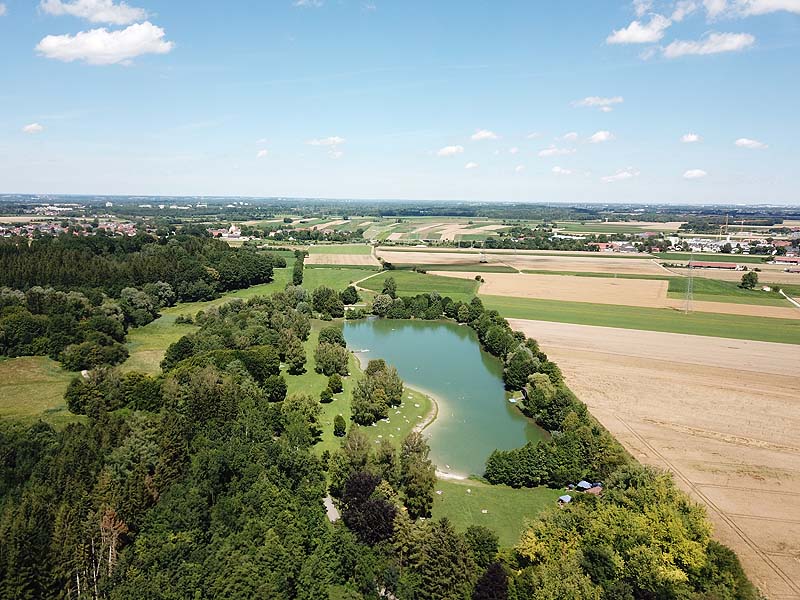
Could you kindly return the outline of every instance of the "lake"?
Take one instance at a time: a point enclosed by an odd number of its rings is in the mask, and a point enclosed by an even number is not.
[[[530,440],[540,440],[545,434],[513,404],[507,401],[502,378],[502,363],[481,349],[476,334],[471,328],[453,323],[403,320],[370,319],[365,321],[345,322],[344,333],[349,349],[360,353],[362,359],[381,358],[396,368],[407,385],[433,396],[439,405],[439,412],[435,422],[425,430],[431,449],[431,458],[440,470],[458,475],[483,474],[486,460],[493,450],[517,448]]]

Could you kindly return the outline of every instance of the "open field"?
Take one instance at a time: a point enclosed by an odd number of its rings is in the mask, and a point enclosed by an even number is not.
[[[771,284],[769,283],[781,284],[800,285],[800,273],[789,273],[776,265],[761,265],[758,274],[760,284]],[[729,271],[714,269],[692,269],[694,276],[701,276],[705,278],[714,279],[725,281],[739,282],[744,273],[741,271]],[[668,270],[677,275],[684,276],[688,276],[689,272],[689,268],[671,268]]]
[[[482,295],[603,304],[634,307],[683,309],[686,304],[680,292],[668,296],[667,291],[671,282],[665,280],[633,278],[587,277],[567,275],[489,273],[430,271],[430,275],[472,280],[478,274],[486,281],[479,286]],[[707,285],[707,289],[721,293],[704,295],[700,290],[704,289],[702,283],[692,304],[692,311],[788,319],[800,319],[800,311],[778,295],[761,292],[764,298],[758,297],[759,292],[753,292],[751,296],[743,295],[745,302],[726,302],[727,297],[740,299],[723,285],[715,287],[712,282]],[[721,294],[730,291],[729,297]]]
[[[569,302],[494,296],[480,296],[486,308],[497,310],[506,318],[539,320],[616,328],[679,333],[701,336],[709,336],[745,340],[756,340],[800,345],[800,320],[698,312],[685,314],[680,310],[621,306],[581,302]]]
[[[739,264],[760,264],[764,262],[762,257],[754,255],[738,255],[719,253],[686,253],[671,252],[653,254],[666,262],[674,261],[679,262],[697,261],[706,262],[729,262]]]
[[[556,507],[557,498],[564,492],[543,487],[531,489],[516,489],[500,485],[489,485],[476,480],[447,480],[439,479],[435,489],[443,493],[435,494],[432,518],[437,519],[445,516],[461,531],[472,525],[480,525],[490,528],[498,534],[501,546],[508,547],[515,545],[528,520],[534,520],[542,511]]]
[[[384,281],[391,276],[397,284],[397,294],[402,295],[413,295],[436,292],[443,296],[448,296],[457,300],[469,300],[475,295],[478,285],[476,281],[471,281],[450,277],[445,277],[423,274],[411,271],[389,271],[371,278],[361,283],[361,287],[380,293],[383,289]]]
[[[0,418],[11,418],[32,421],[40,418],[54,425],[64,424],[78,418],[67,410],[63,397],[69,383],[76,374],[63,370],[58,363],[47,357],[36,356],[0,360]]]
[[[501,254],[486,252],[485,257],[488,265],[497,263],[521,270],[593,272],[608,273],[654,275],[667,275],[667,272],[652,260],[631,260],[612,255],[607,257],[594,252],[594,256],[580,255],[561,255],[521,253],[507,253]],[[391,263],[400,265],[405,264],[427,265],[432,264],[461,265],[475,262],[475,254],[463,252],[434,252],[419,251],[407,252],[392,250],[378,249],[378,256]]]
[[[380,263],[373,255],[355,254],[344,254],[323,253],[319,254],[310,254],[305,260],[305,265],[343,265],[380,267]]]
[[[311,245],[308,249],[310,255],[324,254],[345,255],[370,255],[372,251],[372,246],[365,244],[341,244],[337,245]]]
[[[592,251],[571,251],[537,250],[491,249],[424,247],[383,246],[376,249],[380,252],[420,252],[426,254],[434,254],[438,253],[476,255],[484,254],[488,256],[500,255],[527,256],[584,257],[602,259],[637,259],[652,260],[654,256],[646,253],[612,253]]]
[[[535,321],[512,320],[511,326],[538,340],[546,353],[560,365],[572,390],[639,461],[671,470],[680,486],[706,506],[720,540],[734,548],[754,581],[772,598],[800,598],[800,504],[796,500],[800,491],[800,352],[799,346],[604,328]]]

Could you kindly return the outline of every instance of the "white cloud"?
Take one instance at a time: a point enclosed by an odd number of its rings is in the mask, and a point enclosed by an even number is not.
[[[106,23],[116,25],[126,25],[147,18],[147,11],[143,9],[129,6],[126,2],[122,1],[117,4],[112,0],[75,0],[71,2],[60,0],[42,0],[39,6],[42,11],[51,15],[68,15],[82,18],[94,23]]]
[[[321,7],[323,4],[323,0],[294,0],[293,5],[297,7]]]
[[[559,166],[556,166],[552,168],[552,172],[557,175],[570,175],[574,172],[572,170],[566,169]]]
[[[576,132],[569,132],[562,136],[560,139],[564,141],[576,141],[580,135]]]
[[[538,152],[538,157],[548,157],[564,155],[572,154],[577,151],[573,148],[558,148],[552,144],[551,146]]]
[[[4,16],[7,12],[7,7],[4,3],[0,3],[0,16]]]
[[[683,41],[679,40],[671,42],[663,51],[664,56],[668,58],[675,58],[687,55],[706,55],[726,52],[739,51],[751,46],[755,43],[755,37],[746,33],[711,33],[703,39],[696,41]]]
[[[683,135],[679,140],[683,143],[697,143],[702,141],[702,137],[698,134],[694,133],[688,133]]]
[[[598,131],[592,135],[589,139],[589,143],[601,143],[613,140],[615,139],[614,135],[608,131]]]
[[[36,134],[41,132],[45,129],[41,124],[37,123],[33,123],[26,125],[22,128],[22,132],[29,134]]]
[[[475,141],[488,140],[495,140],[499,137],[493,132],[489,130],[478,130],[471,136],[471,140]]]
[[[332,146],[334,147],[345,143],[346,141],[344,138],[336,136],[332,136],[330,137],[314,139],[307,142],[309,145],[316,146],[323,146],[327,147]]]
[[[659,14],[654,14],[650,19],[649,23],[645,24],[640,21],[634,21],[629,24],[628,27],[613,31],[606,39],[607,44],[636,44],[657,42],[662,39],[666,30],[671,24],[671,20]]]
[[[519,152],[519,148],[517,147],[513,147],[509,149],[509,153],[513,155],[517,154]]]
[[[112,31],[102,28],[80,32],[73,36],[68,34],[47,36],[40,41],[36,49],[42,56],[67,62],[82,60],[94,65],[129,64],[133,58],[146,54],[164,54],[173,50],[174,44],[163,39],[165,34],[164,30],[148,22],[131,25],[125,29]]]
[[[696,179],[700,179],[705,177],[708,175],[707,172],[701,169],[692,169],[687,171],[683,174],[683,178],[691,180]]]
[[[332,159],[337,160],[343,156],[344,154],[343,152],[334,148],[332,148],[328,153],[328,154]]]
[[[541,136],[542,135],[538,132],[531,132],[526,136],[528,140],[529,139],[535,139]]]
[[[446,146],[442,148],[437,152],[437,156],[442,157],[447,157],[456,155],[464,153],[464,147],[460,145],[453,145],[451,146]]]
[[[634,10],[637,17],[642,17],[652,8],[653,2],[652,0],[633,0]]]
[[[590,96],[579,101],[575,101],[571,104],[576,107],[596,107],[605,112],[609,112],[614,109],[611,107],[616,104],[620,104],[624,102],[623,96],[607,97]]]
[[[472,170],[477,168],[479,167],[478,163],[470,161],[471,162],[466,163],[465,167],[464,168],[468,170]]]
[[[683,19],[696,11],[698,7],[697,3],[693,0],[680,0],[676,5],[671,17],[672,22],[681,22]]]
[[[261,158],[265,158],[267,155],[268,157],[268,150],[264,149],[262,149],[257,152],[256,158],[260,159]]]
[[[641,173],[636,169],[630,167],[628,168],[619,170],[613,175],[601,177],[601,181],[607,183],[611,183],[619,181],[622,181],[637,177]]]
[[[708,15],[708,17],[712,19],[715,18],[727,10],[727,0],[703,0],[703,3]]]
[[[261,138],[255,141],[256,145],[262,145],[267,143],[267,138]]]
[[[740,138],[735,141],[735,145],[738,147],[750,149],[764,149],[768,148],[768,145],[759,141],[751,139],[745,138]]]
[[[516,173],[520,173],[524,171],[525,170],[525,166],[523,165],[519,165],[515,167],[515,171]]]
[[[800,14],[800,0],[737,0],[737,7],[738,11],[747,16],[754,15],[761,15],[781,11],[785,11]]]

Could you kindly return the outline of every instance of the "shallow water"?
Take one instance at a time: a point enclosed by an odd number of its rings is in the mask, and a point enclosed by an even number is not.
[[[527,441],[542,439],[544,434],[533,422],[522,415],[516,406],[506,400],[502,378],[501,362],[481,349],[476,335],[469,327],[447,322],[375,319],[347,323],[343,329],[349,350],[363,350],[362,359],[382,358],[395,367],[408,385],[434,396],[440,406],[437,418],[425,431],[431,447],[431,457],[440,470],[455,474],[483,474],[486,460],[494,449],[510,449],[524,445]]]

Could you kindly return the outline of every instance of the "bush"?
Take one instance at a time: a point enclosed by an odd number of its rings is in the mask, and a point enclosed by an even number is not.
[[[320,403],[327,404],[332,402],[334,398],[333,393],[330,388],[325,388],[320,394]]]
[[[334,428],[333,432],[336,437],[344,437],[346,433],[346,422],[341,414],[337,414],[334,419]]]
[[[314,356],[316,364],[316,371],[330,377],[335,373],[345,377],[348,373],[349,352],[339,345],[322,342],[317,346]]]
[[[337,373],[333,373],[329,378],[328,383],[328,388],[334,393],[341,393],[343,390],[343,380],[341,376]]]

